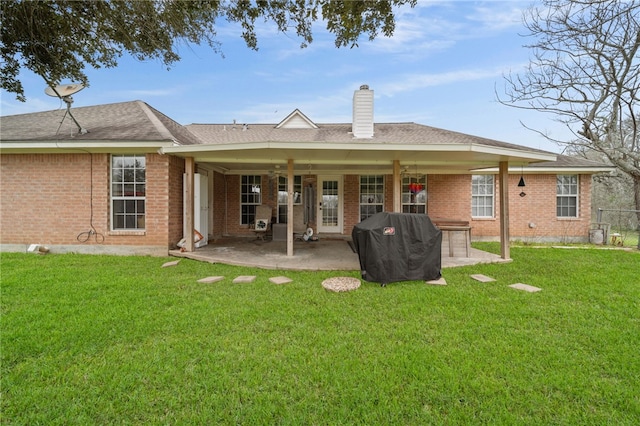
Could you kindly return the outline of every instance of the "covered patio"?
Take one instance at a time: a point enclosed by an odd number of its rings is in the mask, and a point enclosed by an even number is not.
[[[194,124],[186,127],[204,143],[162,147],[158,153],[182,157],[185,162],[185,252],[194,252],[194,209],[195,191],[194,176],[200,167],[209,169],[221,176],[226,186],[226,178],[234,176],[269,176],[282,174],[286,181],[286,218],[294,218],[294,177],[304,175],[312,181],[318,196],[311,209],[317,212],[316,233],[348,235],[358,219],[353,219],[345,226],[345,195],[360,189],[353,186],[347,187],[344,176],[382,175],[388,177],[387,186],[391,189],[388,199],[383,202],[386,211],[401,213],[403,209],[403,176],[410,170],[421,175],[467,175],[490,168],[497,168],[499,210],[497,215],[500,225],[501,259],[509,260],[509,197],[508,184],[509,166],[556,160],[556,156],[552,153],[413,123],[374,123],[373,111],[374,93],[366,84],[353,94],[353,122],[338,124],[316,124],[297,109],[277,124],[220,124]],[[286,244],[271,244],[278,256],[292,258],[285,263],[292,265],[298,265],[296,249],[301,249],[294,241],[293,220],[286,220]],[[224,194],[219,194],[229,206],[228,189],[225,185]],[[261,182],[253,192],[262,196]],[[248,217],[242,217],[241,225],[248,225]],[[244,194],[247,199],[253,196],[248,191]],[[442,186],[440,192],[447,192],[446,187]],[[234,198],[233,205],[241,205]],[[427,210],[427,214],[438,215]]]
[[[360,270],[358,255],[354,252],[349,244],[349,239],[337,238],[323,238],[313,242],[299,241],[293,241],[294,252],[292,256],[287,255],[287,242],[283,241],[259,240],[251,238],[223,238],[193,251],[187,251],[173,250],[169,252],[171,256],[187,258],[205,262],[270,269],[291,270],[324,271],[342,270],[347,271]],[[448,257],[448,249],[442,252],[442,267],[446,268],[487,263],[507,262],[511,259],[505,260],[498,255],[471,248],[470,257]]]

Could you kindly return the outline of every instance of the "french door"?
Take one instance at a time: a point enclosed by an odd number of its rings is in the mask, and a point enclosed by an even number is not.
[[[317,214],[318,220],[317,227],[319,233],[342,233],[343,223],[343,200],[342,191],[343,181],[342,176],[319,176],[318,181],[318,191],[319,195],[318,199]]]

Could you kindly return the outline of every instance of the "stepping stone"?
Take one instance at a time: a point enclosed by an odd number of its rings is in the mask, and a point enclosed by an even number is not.
[[[323,288],[330,291],[337,292],[343,292],[355,290],[360,287],[361,283],[359,279],[351,277],[334,277],[325,279],[322,283]]]
[[[175,260],[177,261],[172,261],[164,263],[162,266],[163,268],[168,267],[176,266],[181,261],[179,260]]]
[[[508,286],[515,289],[521,290],[532,293],[535,292],[541,291],[543,289],[529,285],[521,283],[516,283]]]
[[[470,277],[477,281],[485,283],[486,282],[492,282],[497,281],[493,278],[489,277],[482,274],[474,274],[470,276]]]
[[[280,277],[275,277],[269,278],[269,281],[274,284],[286,284],[292,282],[292,280],[288,278],[283,276],[278,276]]]
[[[440,277],[439,279],[435,280],[425,281],[426,284],[433,285],[447,285],[447,283],[444,277]]]
[[[224,276],[208,276],[210,277],[203,278],[198,280],[197,282],[202,283],[212,283],[220,281],[224,279]]]
[[[233,283],[249,283],[253,282],[256,278],[256,276],[237,276],[233,281]]]

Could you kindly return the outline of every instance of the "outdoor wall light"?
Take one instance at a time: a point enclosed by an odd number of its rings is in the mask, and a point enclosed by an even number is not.
[[[520,188],[524,188],[526,186],[525,181],[523,175],[523,166],[521,166],[521,176],[520,178],[517,186]],[[522,197],[526,196],[526,193],[523,191],[519,194],[521,198]]]

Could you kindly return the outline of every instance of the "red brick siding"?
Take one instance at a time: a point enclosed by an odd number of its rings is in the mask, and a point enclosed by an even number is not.
[[[510,222],[510,234],[513,239],[528,239],[561,240],[565,238],[587,238],[590,224],[591,175],[580,175],[579,218],[556,218],[556,175],[525,175],[526,187],[521,189],[517,186],[520,176],[512,174],[509,178]],[[471,218],[471,175],[427,175],[427,196],[428,214],[432,217],[442,217],[469,221],[472,227],[472,236],[479,239],[485,238],[492,239],[498,238],[500,234],[499,210],[500,212],[498,176],[495,177],[495,218]],[[359,183],[358,176],[345,176],[345,223],[344,234],[350,234],[352,227],[359,222]],[[385,211],[393,211],[393,193],[392,176],[388,174],[385,178]],[[523,191],[527,194],[523,198],[518,195]]]
[[[220,200],[215,199],[223,205],[214,207],[215,210],[223,209],[222,212],[226,211],[226,224],[222,231],[223,234],[235,236],[249,235],[253,235],[253,230],[247,225],[241,225],[240,189],[241,175],[228,175],[218,178],[214,183],[214,187],[218,186],[215,182],[221,182],[223,186],[222,189],[227,195],[227,202],[225,207],[224,202],[224,194],[216,193]],[[272,207],[272,217],[275,217],[275,208],[277,204],[277,183],[275,179],[271,179],[269,175],[262,175],[261,178],[262,203]],[[226,192],[223,188],[226,183]],[[221,217],[225,217],[224,212]],[[219,232],[217,229],[213,232]]]
[[[360,189],[360,175],[345,175],[343,181],[343,195],[344,199],[343,204],[343,234],[347,234],[350,235],[353,228],[356,224],[360,222],[360,207],[359,203]]]
[[[591,179],[590,175],[580,175],[579,211],[577,218],[556,218],[556,175],[524,175],[526,185],[523,189],[517,186],[520,176],[512,175],[509,179],[509,215],[510,235],[512,239],[537,240],[562,240],[566,238],[587,238],[590,222],[590,205]],[[495,219],[470,218],[472,229],[472,235],[479,238],[486,237],[498,237],[500,228],[499,215],[500,210],[499,189],[499,183],[496,176],[495,209]],[[519,196],[521,192],[526,193],[524,197]]]
[[[226,229],[224,225],[227,219],[225,207],[226,207],[225,198],[225,190],[227,177],[220,173],[214,172],[213,179],[213,188],[211,192],[213,199],[213,229],[209,231],[214,238],[218,238],[226,234]]]
[[[168,173],[169,177],[168,186],[168,214],[169,218],[168,231],[168,239],[167,243],[169,248],[175,248],[177,243],[183,238],[183,211],[184,207],[183,194],[183,177],[185,170],[185,162],[182,158],[171,156],[165,156],[168,160]]]
[[[91,229],[91,199],[90,174],[92,157],[88,154],[40,154],[0,155],[1,168],[0,215],[1,236],[3,244],[78,244],[78,235]],[[101,154],[93,154],[93,204],[94,208],[93,225],[98,233],[106,236],[107,228],[105,227],[108,181],[108,156]],[[93,237],[87,244],[93,243]]]
[[[432,217],[450,218],[455,219],[469,220],[471,216],[471,175],[427,175],[427,196],[428,214]]]
[[[168,230],[182,213],[181,201],[175,202],[176,190],[169,196],[169,183],[175,184],[169,169],[169,162],[179,169],[181,160],[155,154],[146,154],[146,174],[147,184],[145,232],[110,232],[110,200],[109,196],[110,170],[110,154],[7,154],[0,156],[1,169],[0,174],[2,186],[0,193],[0,224],[2,231],[1,240],[2,244],[24,244],[37,243],[49,245],[70,245],[141,246],[167,248],[170,238]],[[98,243],[93,236],[85,243],[78,242],[78,236],[90,230],[92,225],[104,240]],[[93,189],[91,183],[90,170],[93,170]],[[170,205],[173,215],[168,215]],[[182,181],[180,172],[180,193]],[[176,211],[180,203],[180,212]],[[93,220],[91,209],[93,204]]]

